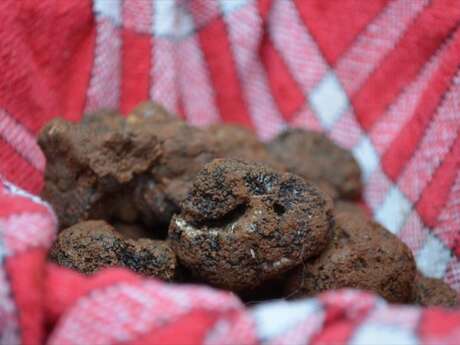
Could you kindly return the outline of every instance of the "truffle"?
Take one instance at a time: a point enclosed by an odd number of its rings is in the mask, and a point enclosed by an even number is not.
[[[413,302],[422,306],[432,306],[453,307],[458,305],[458,293],[443,281],[439,279],[425,277],[421,273],[417,273],[413,290]]]
[[[255,288],[265,281],[277,278],[282,273],[300,264],[303,260],[319,254],[328,243],[333,225],[332,204],[318,189],[297,176],[287,173],[279,173],[263,165],[235,160],[226,160],[218,159],[206,165],[195,178],[192,189],[182,204],[182,211],[172,219],[169,230],[169,240],[181,263],[196,275],[214,285],[236,291]]]
[[[126,240],[107,223],[103,221],[84,221],[61,231],[50,252],[50,259],[58,264],[86,274],[91,274],[103,268],[117,266],[126,267],[134,271],[150,277],[156,277],[166,280],[170,280],[174,277],[176,268],[176,260],[173,250],[163,241],[157,241],[149,239]]]
[[[403,303],[410,301],[412,288],[416,270],[412,253],[406,245],[390,232],[371,220],[353,213],[342,212],[336,215],[336,224],[333,238],[326,249],[316,258],[308,260],[289,274],[286,285],[286,292],[288,296],[312,296],[328,289],[354,288],[372,291],[380,295],[390,302]]]
[[[278,136],[268,144],[268,148],[274,159],[285,165],[288,171],[316,184],[333,198],[354,199],[359,197],[362,189],[360,168],[350,152],[340,147],[328,138],[320,133],[298,129],[289,129]]]

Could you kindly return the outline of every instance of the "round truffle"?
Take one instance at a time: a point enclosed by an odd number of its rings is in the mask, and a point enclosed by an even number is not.
[[[50,252],[50,259],[58,264],[86,274],[91,274],[103,268],[116,266],[125,267],[147,276],[170,280],[174,277],[176,268],[176,259],[174,253],[165,241],[157,241],[149,239],[125,240],[114,228],[104,221],[85,221],[63,230],[59,235]]]
[[[276,278],[282,273],[298,265],[304,260],[320,253],[326,247],[334,223],[331,202],[315,187],[297,176],[287,173],[280,173],[263,165],[234,160],[217,159],[206,165],[195,178],[192,189],[183,203],[181,213],[172,219],[169,230],[169,240],[181,263],[188,268],[197,276],[214,285],[236,291],[258,287],[264,281]]]
[[[413,294],[413,302],[422,306],[428,307],[430,306],[453,307],[458,305],[458,293],[443,281],[439,279],[425,277],[421,273],[417,273],[414,285]]]
[[[311,296],[330,289],[352,288],[368,290],[380,295],[390,302],[403,303],[410,301],[413,282],[415,278],[416,269],[412,254],[408,247],[395,236],[375,222],[353,213],[342,212],[336,215],[336,224],[333,238],[325,251],[318,257],[307,261],[290,273],[286,285],[286,293],[290,296]]]
[[[340,147],[328,138],[320,133],[298,129],[290,129],[282,133],[269,143],[268,147],[273,158],[277,160],[287,167],[288,171],[316,184],[333,198],[356,199],[360,194],[362,189],[360,168],[350,152]]]
[[[122,266],[119,257],[119,253],[122,249],[124,245],[122,237],[108,224],[103,221],[86,221],[77,224],[60,232],[50,252],[50,259],[58,264],[78,271],[87,274],[93,273],[105,267]]]

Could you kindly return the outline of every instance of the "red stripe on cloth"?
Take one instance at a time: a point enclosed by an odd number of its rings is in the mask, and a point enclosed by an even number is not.
[[[314,37],[329,63],[334,64],[340,56],[350,45],[357,34],[378,14],[389,0],[360,1],[362,0],[347,0],[333,1],[315,0],[309,1],[297,0],[295,2],[302,19]]]
[[[2,77],[0,84],[0,102],[4,108],[30,131],[36,133],[44,123],[56,115],[65,113],[64,99],[69,97],[69,77],[72,73],[72,62],[76,53],[91,30],[93,18],[90,1],[69,2],[43,3],[40,7],[33,2],[1,1],[0,20],[2,24],[0,28],[0,49],[2,53],[0,59],[0,73]]]
[[[184,100],[178,90],[177,108],[176,112],[179,117],[185,120],[186,118],[186,112],[185,107]]]
[[[173,338],[174,339],[173,343],[178,344],[206,344],[206,337],[209,331],[219,318],[219,315],[209,312],[191,310],[189,313],[182,316],[178,319],[171,323],[166,324],[161,327],[152,327],[151,331],[144,335],[140,335],[131,342],[134,344],[169,344]]]
[[[49,323],[53,324],[75,304],[77,300],[97,289],[101,289],[121,283],[137,283],[142,279],[131,271],[119,268],[110,268],[104,269],[90,276],[87,276],[78,272],[50,263],[48,263],[46,269],[45,291],[47,291],[44,301],[46,314]]]
[[[17,193],[17,191],[12,191],[8,190],[3,192],[0,195],[0,218],[7,218],[11,221],[10,217],[14,217],[15,214],[31,213],[35,213],[46,214],[46,212],[49,212],[48,206],[36,196],[32,196],[40,201],[30,199],[30,196],[25,195],[22,190],[22,194]],[[10,233],[15,231],[15,229],[8,228],[7,230],[9,234]],[[2,235],[6,233],[2,226]],[[30,239],[26,237],[26,241],[29,241]],[[2,245],[6,244],[4,243],[2,238]],[[21,230],[16,232],[21,233]],[[45,223],[48,225],[51,223]],[[9,185],[7,188],[10,189]]]
[[[267,81],[267,76],[261,63],[259,54],[260,44],[266,29],[260,19],[257,8],[254,3],[250,2],[248,4],[226,14],[224,17],[227,27],[232,50],[245,99],[257,133],[262,140],[268,140],[282,130],[285,124],[270,92]]]
[[[447,37],[458,24],[460,17],[460,7],[456,5],[456,0],[434,0],[419,16],[408,30],[392,52],[386,58],[378,69],[364,84],[361,90],[351,99],[356,111],[357,117],[364,128],[369,129],[398,95],[407,83],[415,77],[428,58],[434,54]]]
[[[26,190],[33,193],[37,193],[41,190],[43,183],[43,174],[41,173],[30,164],[6,142],[0,139],[0,175],[7,179],[9,181],[16,184]]]
[[[295,114],[294,113],[301,107],[305,100],[303,93],[299,86],[290,73],[286,65],[272,44],[269,40],[265,40],[261,47],[260,53],[261,55],[261,59],[265,66],[269,84],[276,103],[286,121],[291,121]]]
[[[89,86],[91,75],[91,71],[94,61],[96,38],[96,25],[91,25],[90,30],[85,38],[79,47],[72,56],[71,60],[68,65],[68,73],[66,73],[66,80],[63,84],[63,92],[62,96],[63,102],[63,117],[69,120],[76,121],[80,119],[84,111],[86,104],[86,93]]]
[[[400,189],[412,202],[416,202],[419,198],[423,190],[432,177],[434,172],[442,162],[457,137],[460,127],[460,122],[458,116],[460,109],[458,102],[458,96],[460,93],[460,83],[455,82],[460,79],[460,70],[454,78],[454,83],[451,88],[443,97],[443,99],[435,114],[430,122],[417,146],[416,150],[406,163],[402,172],[398,180],[398,185]]]
[[[273,1],[277,1],[275,0],[258,0],[257,2],[258,10],[259,14],[263,21],[265,21],[270,14],[271,9],[273,4]]]
[[[120,108],[123,113],[128,113],[139,103],[149,99],[150,86],[151,54],[152,37],[149,35],[139,34],[132,30],[124,28],[122,32],[122,39],[123,43],[122,54],[122,71],[121,94]]]
[[[357,37],[349,49],[340,57],[335,66],[335,71],[347,93],[350,95],[359,90],[362,84],[368,77],[379,65],[383,59],[394,47],[407,28],[414,19],[427,4],[429,0],[394,0],[389,3],[378,15]]]
[[[252,128],[253,125],[243,98],[240,82],[237,72],[224,22],[219,18],[212,21],[198,33],[201,45],[205,59],[209,68],[210,76],[215,92],[217,105],[220,110],[221,119],[225,122],[235,122]]]
[[[404,126],[410,119],[420,101],[423,94],[439,67],[443,57],[449,46],[453,42],[450,40],[440,48],[433,57],[426,63],[421,72],[417,77],[392,104],[386,112],[382,115],[369,132],[369,136],[374,144],[377,152],[382,155],[388,148]]]
[[[349,292],[349,294],[356,294],[354,302],[351,302],[353,298],[346,293],[343,289],[341,292],[334,291],[326,292],[319,296],[319,300],[323,303],[324,317],[322,328],[313,338],[311,342],[312,345],[327,344],[338,344],[336,343],[346,344],[364,321],[375,308],[375,296],[367,293],[359,292]]]
[[[24,253],[7,258],[6,265],[10,280],[15,302],[19,310],[18,314],[21,331],[21,336],[22,344],[44,344],[44,338],[44,298],[43,281],[45,277],[44,272],[44,265],[46,258],[46,251],[42,249],[31,249]]]
[[[290,71],[292,75],[302,87],[304,93],[309,93],[314,86],[322,79],[329,68],[318,47],[300,18],[294,3],[290,1],[276,1],[273,5],[272,12],[269,18],[269,34],[274,46],[282,57]]]
[[[457,132],[457,138],[451,150],[445,158],[442,164],[434,174],[430,183],[426,188],[416,206],[416,208],[424,222],[431,227],[437,226],[438,216],[445,206],[447,200],[457,173],[460,169],[460,136]]]
[[[429,83],[429,87],[423,93],[412,117],[399,132],[398,135],[389,147],[387,151],[382,157],[382,167],[390,178],[396,180],[404,167],[410,159],[427,126],[435,114],[436,110],[439,105],[445,92],[458,68],[460,49],[460,31],[457,31],[453,41],[440,62],[440,66]]]
[[[424,309],[417,330],[420,343],[425,344],[457,344],[460,337],[460,331],[459,327],[460,321],[460,313],[458,313],[458,309],[451,309],[432,308],[428,309]]]
[[[41,59],[39,51],[35,60],[32,52],[34,45],[28,41],[32,40],[27,29],[18,19],[22,3],[15,1],[1,2],[0,15],[0,49],[1,53],[0,60],[0,105],[5,109],[30,131],[36,133],[44,123],[51,117],[49,111],[58,109],[56,99],[50,95],[51,85],[38,64]],[[23,20],[27,20],[30,13],[25,10]],[[31,20],[36,19],[32,15]]]

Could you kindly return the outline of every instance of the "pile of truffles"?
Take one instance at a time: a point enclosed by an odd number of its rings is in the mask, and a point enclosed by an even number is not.
[[[248,302],[270,298],[294,298],[314,295],[328,289],[357,288],[375,292],[390,302],[450,306],[457,305],[457,293],[440,280],[427,278],[417,271],[413,256],[408,247],[390,232],[370,219],[358,203],[362,189],[360,169],[352,155],[321,134],[301,129],[288,129],[269,143],[261,143],[250,130],[232,124],[218,124],[205,129],[192,127],[157,104],[148,102],[142,104],[125,118],[113,110],[87,114],[80,124],[55,118],[42,129],[38,141],[47,159],[43,197],[52,205],[59,219],[60,231],[49,255],[51,261],[86,274],[91,274],[105,267],[122,266],[146,276],[168,281],[205,283],[235,292]]]

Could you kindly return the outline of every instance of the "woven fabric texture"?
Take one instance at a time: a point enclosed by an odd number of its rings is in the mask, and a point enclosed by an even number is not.
[[[138,103],[148,98],[159,101],[197,127],[221,121],[242,123],[266,141],[288,126],[309,128],[321,131],[352,152],[362,167],[365,188],[363,198],[375,219],[406,242],[413,251],[419,270],[429,276],[443,279],[460,292],[460,5],[457,0],[295,0],[22,0],[0,1],[0,240],[0,344],[174,344],[340,344],[458,344],[460,337],[460,311],[390,305],[370,294],[349,290],[330,292],[298,302],[269,302],[248,310],[233,294],[196,286],[177,286],[143,278],[120,269],[109,269],[88,278],[47,263],[44,259],[56,232],[56,219],[51,209],[37,197],[43,184],[45,159],[35,141],[38,130],[52,118],[58,116],[77,121],[86,113],[101,108],[120,108],[125,115]]]

